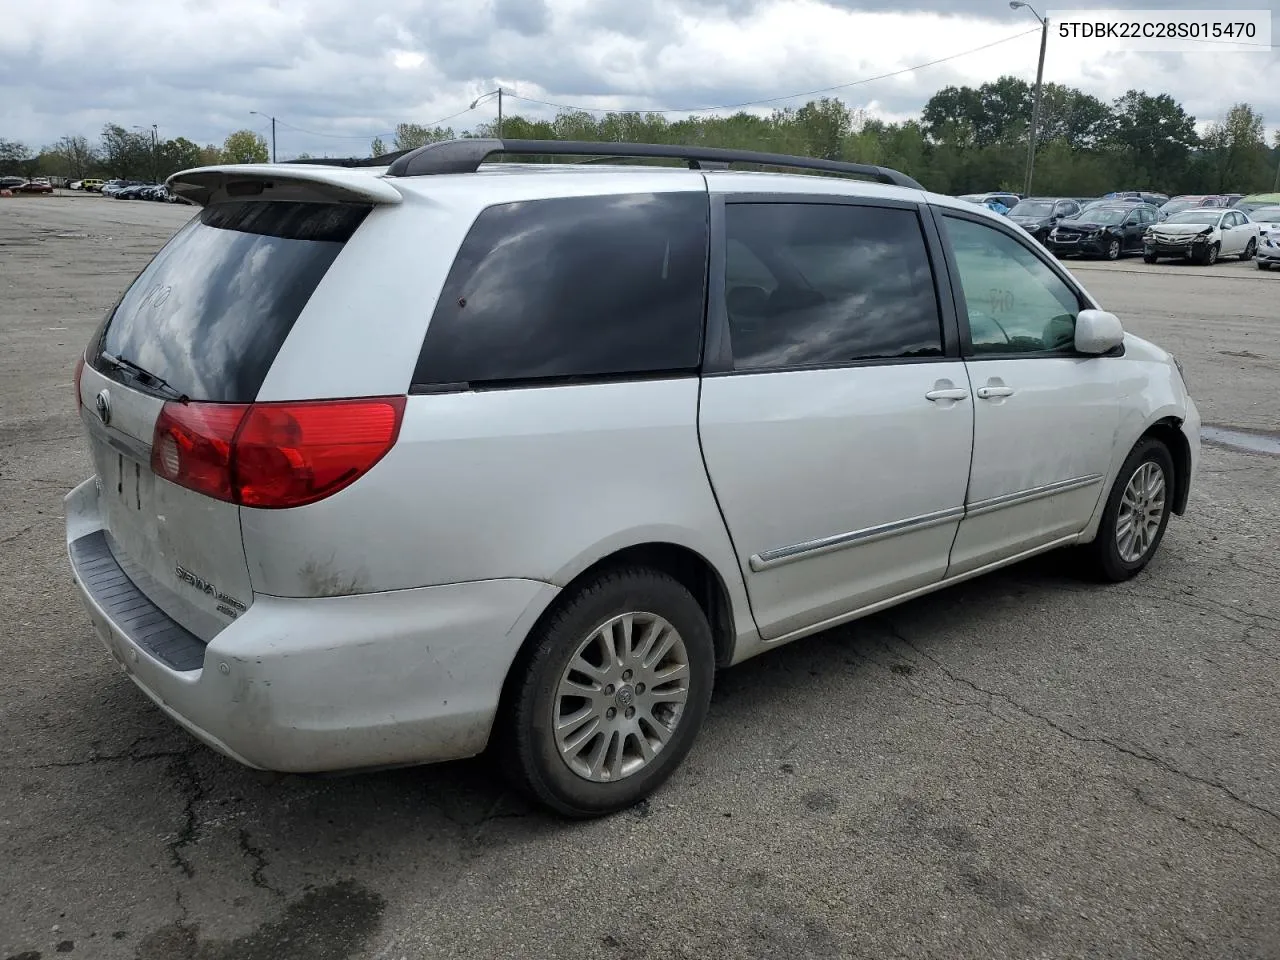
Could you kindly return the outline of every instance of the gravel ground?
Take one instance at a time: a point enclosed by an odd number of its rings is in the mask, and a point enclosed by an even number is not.
[[[708,725],[687,764],[651,802],[605,821],[566,825],[525,807],[481,761],[337,779],[307,779],[250,772],[194,743],[113,668],[72,591],[64,553],[61,496],[90,471],[70,399],[73,359],[106,309],[192,208],[75,197],[0,199],[0,609],[4,609],[0,670],[0,959],[83,956],[105,960],[324,960],[456,957],[737,958],[1280,958],[1280,599],[1280,458],[1208,445],[1187,518],[1173,520],[1159,556],[1134,582],[1102,589],[1076,580],[1062,557],[1048,556],[784,648],[723,675]],[[1127,326],[1179,355],[1208,424],[1273,430],[1280,421],[1280,277],[1243,264],[1150,267],[1129,259],[1118,264],[1069,263]]]

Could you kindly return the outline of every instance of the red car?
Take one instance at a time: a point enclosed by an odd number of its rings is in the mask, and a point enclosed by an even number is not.
[[[12,189],[18,193],[53,193],[53,187],[47,180],[29,180],[23,184]]]

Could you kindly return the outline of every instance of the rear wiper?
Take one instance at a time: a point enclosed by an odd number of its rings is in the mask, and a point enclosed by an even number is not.
[[[133,361],[113,355],[105,351],[101,351],[99,355],[101,359],[114,369],[127,371],[142,385],[184,403],[189,402],[189,397],[174,388],[161,378],[151,373]]]

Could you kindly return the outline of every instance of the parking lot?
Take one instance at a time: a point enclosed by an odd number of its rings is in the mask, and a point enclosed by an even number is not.
[[[653,801],[610,819],[572,825],[531,810],[481,760],[346,778],[304,778],[247,771],[193,741],[120,674],[92,631],[70,583],[63,538],[62,495],[90,472],[70,392],[75,355],[126,285],[193,208],[80,196],[0,199],[0,677],[0,960],[83,956],[103,960],[390,960],[443,957],[690,958],[1271,958],[1280,957],[1280,542],[1280,456],[1207,443],[1187,517],[1174,519],[1158,557],[1135,581],[1104,588],[1079,581],[1064,556],[1044,557],[767,654],[721,675],[707,726],[688,760]],[[1280,274],[1235,261],[1206,268],[1131,260],[1067,264],[1126,326],[1178,355],[1206,424],[1253,432],[1280,427]]]

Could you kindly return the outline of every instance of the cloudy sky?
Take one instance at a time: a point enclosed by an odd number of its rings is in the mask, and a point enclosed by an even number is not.
[[[468,111],[470,100],[500,85],[511,94],[506,110],[545,117],[562,104],[592,108],[680,110],[757,102],[844,84],[835,94],[872,114],[895,120],[916,115],[932,92],[951,83],[976,85],[1007,72],[1034,81],[1040,30],[1028,10],[1010,11],[1006,0],[362,0],[46,0],[7,5],[0,37],[0,136],[38,146],[70,132],[95,137],[105,122],[159,127],[161,136],[220,143],[230,131],[247,126],[269,134],[269,124],[249,111],[276,115],[280,158],[297,154],[366,155],[370,137],[389,134],[397,122],[443,122],[460,130],[493,118],[492,100]],[[1243,53],[1212,43],[1195,53],[1141,53],[1104,49],[1050,35],[1045,79],[1078,86],[1109,101],[1131,88],[1174,95],[1203,125],[1219,117],[1237,100],[1249,101],[1265,115],[1270,130],[1280,126],[1280,49]],[[1129,0],[1128,9],[1204,9],[1206,0]],[[1072,0],[1040,12],[1107,6],[1102,0]],[[1240,0],[1225,7],[1274,10],[1280,0]],[[810,97],[798,96],[759,106],[799,106]]]

